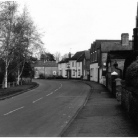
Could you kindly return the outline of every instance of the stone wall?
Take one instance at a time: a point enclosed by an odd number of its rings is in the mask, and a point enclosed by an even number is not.
[[[132,91],[127,88],[123,86],[122,85],[121,100],[121,104],[131,118],[138,123],[138,91],[136,92],[137,91]]]

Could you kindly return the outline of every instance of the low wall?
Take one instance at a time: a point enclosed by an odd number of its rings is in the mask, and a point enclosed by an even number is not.
[[[121,104],[127,112],[132,119],[138,123],[138,89],[137,91],[133,91],[123,86],[122,85],[121,100]]]

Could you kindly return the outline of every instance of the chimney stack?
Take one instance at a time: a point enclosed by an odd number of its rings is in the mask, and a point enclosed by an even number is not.
[[[121,42],[122,46],[128,46],[129,44],[129,34],[128,33],[125,33],[121,34]]]
[[[71,58],[71,52],[69,52],[68,57]]]
[[[136,51],[138,50],[138,2],[137,4],[137,10],[136,23],[136,28],[133,29],[133,37],[132,35],[133,39],[133,50]]]

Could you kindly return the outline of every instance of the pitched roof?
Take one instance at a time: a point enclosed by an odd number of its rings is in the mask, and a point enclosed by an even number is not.
[[[76,52],[75,55],[69,60],[76,60],[81,57],[84,53],[86,51],[78,51],[80,52]]]
[[[64,59],[57,63],[60,63],[58,64],[62,63],[66,63],[72,58],[66,58]]]
[[[77,63],[78,62],[82,61],[85,57],[87,61],[88,60],[90,59],[90,52],[91,51],[88,50],[84,51],[84,53],[77,59]]]
[[[93,49],[97,49],[101,47],[101,51],[104,52],[109,52],[111,50],[115,51],[116,50],[131,50],[132,48],[132,41],[129,41],[129,45],[127,46],[122,46],[121,41],[122,40],[96,40],[96,42],[95,40],[91,46],[91,51]]]
[[[109,43],[116,42],[120,42],[120,40],[96,40],[92,43],[91,48],[92,50],[94,44],[96,47],[96,48],[100,48],[101,44],[101,43],[106,42],[111,42]]]
[[[102,42],[101,45],[101,51],[104,52],[114,51],[119,50],[132,50],[132,42],[130,41],[128,46],[122,46],[121,41],[119,42]]]
[[[54,61],[44,61],[46,62],[39,60],[32,64],[33,67],[58,67],[58,64]]]
[[[84,57],[85,57],[85,53],[84,53],[81,55],[80,56],[77,60],[77,62],[79,62],[83,61]]]

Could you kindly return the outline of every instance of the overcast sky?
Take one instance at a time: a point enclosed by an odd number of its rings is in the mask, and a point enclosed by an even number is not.
[[[135,26],[135,22],[137,9],[137,0],[29,0],[25,1],[19,1],[21,6],[26,5],[30,14],[36,25],[37,25],[41,32],[45,32],[43,39],[44,45],[47,50],[51,53],[59,52],[63,55],[71,51],[73,53],[83,50],[88,50],[93,42],[97,39],[121,39],[121,33],[129,33],[129,39],[132,40],[133,30]]]

